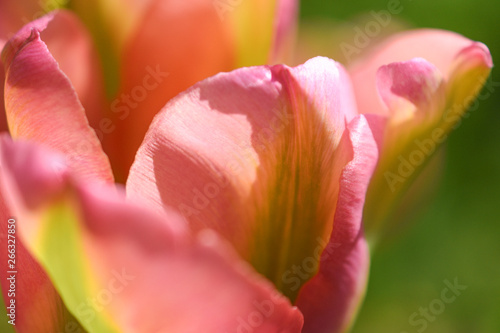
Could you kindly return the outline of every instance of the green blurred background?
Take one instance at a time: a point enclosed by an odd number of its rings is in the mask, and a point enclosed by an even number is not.
[[[366,299],[352,333],[381,332],[469,333],[473,332],[500,333],[500,125],[500,95],[496,90],[491,96],[480,104],[449,138],[446,147],[447,153],[443,176],[436,188],[436,194],[425,209],[407,218],[415,224],[405,232],[403,236],[384,245],[373,254],[371,275]],[[456,31],[471,39],[483,42],[489,47],[495,63],[500,64],[500,1],[482,0],[401,0],[404,10],[396,17],[415,27],[430,27]],[[327,1],[321,0],[302,1],[301,19],[306,21],[325,19],[349,22],[356,25],[356,18],[360,13],[387,9],[388,0]],[[441,296],[441,292],[445,287],[443,279],[452,282],[455,278],[468,288],[431,321],[427,320],[427,327],[421,324],[411,326],[409,317],[421,307],[428,308],[430,303]],[[500,73],[493,68],[492,77],[493,82],[500,82]]]

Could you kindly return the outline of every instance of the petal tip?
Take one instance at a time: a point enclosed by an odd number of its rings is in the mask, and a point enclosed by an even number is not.
[[[487,46],[480,42],[473,42],[471,45],[463,49],[458,53],[457,58],[465,57],[472,61],[476,61],[480,64],[484,64],[486,67],[491,68],[493,67],[493,60],[490,52]]]
[[[441,74],[435,66],[423,58],[414,58],[408,61],[396,62],[381,66],[378,70],[376,76],[376,81],[380,96],[386,105],[392,110],[398,109],[400,103],[397,97],[404,98],[416,106],[421,107],[430,104],[432,98],[434,94],[440,87],[442,80]]]
[[[27,24],[20,29],[14,36],[9,39],[5,45],[1,54],[1,59],[3,60],[5,68],[9,67],[12,60],[17,53],[25,46],[31,42],[40,38],[40,32],[44,31],[57,13],[57,11],[54,11],[38,19]]]
[[[3,135],[0,139],[0,164],[2,167],[3,181],[11,186],[9,188],[16,192],[11,195],[21,198],[30,209],[35,209],[60,193],[64,187],[68,172],[64,159],[59,155],[28,142],[15,142],[6,135]]]

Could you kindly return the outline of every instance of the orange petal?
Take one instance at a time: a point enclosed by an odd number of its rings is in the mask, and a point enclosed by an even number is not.
[[[217,14],[212,0],[195,0],[187,2],[182,0],[163,1],[157,0],[149,8],[142,23],[125,48],[121,69],[122,83],[119,93],[111,104],[111,111],[119,125],[117,133],[118,135],[114,153],[110,157],[120,180],[124,180],[138,148],[154,116],[165,104],[170,99],[198,81],[217,73],[231,70],[235,65],[235,50],[230,33]]]

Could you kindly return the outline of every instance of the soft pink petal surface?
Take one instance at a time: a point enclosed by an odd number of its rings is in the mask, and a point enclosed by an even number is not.
[[[244,330],[247,325],[255,332],[300,332],[303,320],[299,311],[291,306],[287,300],[276,292],[270,283],[261,278],[245,263],[241,261],[229,246],[212,231],[206,230],[193,237],[187,233],[180,218],[172,212],[156,214],[142,207],[140,202],[132,203],[126,201],[122,192],[114,188],[96,184],[84,184],[73,181],[67,169],[53,170],[49,166],[61,158],[32,144],[2,141],[2,163],[10,175],[9,190],[19,194],[16,203],[20,231],[31,247],[35,247],[38,229],[44,221],[32,216],[36,210],[59,202],[72,204],[78,217],[79,239],[83,245],[83,254],[99,291],[112,290],[111,300],[100,304],[100,311],[105,311],[120,332],[224,332]],[[83,325],[92,320],[86,313],[76,310]],[[61,267],[73,267],[71,262],[56,262],[62,258],[49,258]],[[29,184],[35,193],[28,198],[22,198],[27,194],[23,189]],[[25,202],[38,202],[37,207],[25,206]],[[64,239],[54,239],[55,242],[71,242]],[[83,298],[80,304],[90,304]],[[56,285],[67,282],[55,280]],[[59,223],[71,223],[62,219]],[[38,171],[34,166],[42,166]]]
[[[64,154],[74,172],[80,176],[89,179],[109,181],[113,179],[108,159],[102,150],[100,143],[94,131],[90,128],[83,108],[73,87],[68,78],[60,69],[57,63],[49,52],[45,43],[41,40],[40,32],[44,30],[55,15],[65,15],[60,13],[55,13],[41,18],[22,28],[5,46],[2,56],[6,71],[5,92],[5,105],[10,132],[13,138],[21,138],[36,141]]]
[[[399,99],[402,98],[410,102],[416,107],[425,109],[429,108],[433,98],[441,83],[441,75],[435,66],[423,59],[418,58],[402,62],[397,62],[382,66],[377,70],[377,85],[380,96],[390,110],[396,113],[400,106]]]
[[[132,200],[146,199],[158,212],[170,205],[180,210],[194,231],[209,227],[218,231],[260,272],[272,280],[283,293],[294,299],[301,285],[314,276],[314,269],[291,280],[290,275],[295,268],[318,251],[322,252],[331,234],[333,243],[345,236],[346,247],[338,254],[323,263],[325,272],[318,278],[326,281],[312,283],[304,295],[319,293],[325,288],[336,298],[330,305],[325,299],[304,296],[299,303],[309,309],[307,322],[313,323],[318,317],[328,327],[339,329],[348,325],[363,294],[368,262],[365,243],[361,231],[361,214],[365,191],[377,157],[377,147],[365,118],[356,118],[356,105],[348,76],[340,65],[326,58],[315,58],[293,69],[283,65],[246,68],[214,76],[197,84],[171,101],[155,119],[137,155],[127,183],[127,194]],[[343,131],[350,122],[350,136]],[[315,314],[313,309],[326,308]]]
[[[128,196],[146,198],[160,211],[164,205],[176,207],[187,217],[194,231],[209,226],[224,235],[243,253],[248,253],[255,226],[251,215],[256,214],[255,210],[265,209],[270,192],[277,189],[268,188],[284,170],[295,168],[298,162],[286,152],[305,154],[306,145],[318,145],[317,156],[303,156],[312,160],[324,158],[326,164],[332,162],[333,151],[340,140],[345,124],[356,114],[346,75],[339,65],[328,59],[318,58],[294,69],[283,66],[245,68],[226,74],[221,74],[201,82],[176,98],[156,117],[138,154],[127,183]],[[312,170],[303,169],[304,177],[309,177]],[[331,170],[322,170],[329,180]],[[241,221],[242,212],[246,212],[246,222]],[[283,161],[276,157],[284,154]]]

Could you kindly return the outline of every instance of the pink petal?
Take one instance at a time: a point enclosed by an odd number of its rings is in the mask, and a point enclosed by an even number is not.
[[[155,118],[138,153],[127,182],[127,192],[132,199],[145,198],[157,211],[162,211],[164,205],[172,206],[181,211],[190,222],[193,230],[199,230],[209,227],[214,229],[231,240],[236,247],[245,248],[250,236],[247,223],[240,222],[246,206],[254,206],[246,202],[256,180],[259,163],[259,155],[254,146],[255,141],[265,142],[264,129],[272,123],[273,128],[289,125],[291,117],[281,104],[282,96],[281,84],[273,78],[273,71],[267,67],[257,67],[237,70],[228,74],[222,73],[197,84],[171,101]],[[262,138],[257,137],[260,132]]]
[[[456,75],[455,71],[459,69],[458,67],[459,65],[461,70],[466,71],[479,66],[485,67],[491,69],[493,66],[493,62],[491,54],[487,46],[482,43],[478,42],[473,42],[467,47],[462,49],[456,56],[453,63],[454,67],[448,72],[452,75]]]
[[[368,262],[365,243],[361,230],[361,216],[365,192],[378,156],[376,144],[366,119],[358,116],[348,77],[341,66],[329,59],[315,58],[295,68],[280,65],[246,68],[215,76],[197,84],[171,101],[155,119],[138,153],[127,183],[127,195],[134,200],[146,199],[158,212],[169,206],[178,207],[194,231],[208,227],[217,230],[260,272],[272,280],[281,291],[293,300],[302,284],[312,277],[311,283],[296,303],[308,311],[310,326],[317,320],[331,328],[345,327],[353,316],[363,294]],[[326,247],[317,239],[329,239],[332,234],[332,242],[343,242],[347,246],[338,254],[323,262],[320,274],[314,277],[313,269],[299,278],[295,275],[295,265],[311,258]],[[321,297],[306,296],[321,294],[324,290],[338,298],[330,304]],[[352,119],[348,136],[343,130]],[[280,268],[273,271],[268,269],[267,263]],[[286,248],[287,241],[294,248]]]
[[[284,168],[295,167],[276,163],[276,155],[288,150],[302,152],[300,144],[307,145],[315,134],[319,142],[309,143],[318,145],[318,157],[325,153],[325,163],[331,162],[333,152],[342,134],[346,122],[356,113],[348,79],[341,66],[325,58],[316,58],[302,66],[292,69],[285,66],[244,68],[227,74],[220,74],[197,84],[170,102],[155,119],[138,154],[127,183],[127,191],[131,198],[144,197],[160,211],[164,205],[177,207],[189,220],[194,231],[207,227],[214,228],[232,242],[241,254],[248,253],[254,231],[253,210],[265,209],[269,193],[262,192]],[[298,130],[308,131],[308,123],[317,119],[318,123],[311,126],[322,134],[304,131],[304,142],[294,146],[273,147],[282,140],[294,141],[294,128],[301,124]],[[321,142],[321,135],[326,135],[330,144]],[[251,207],[244,222],[241,215]]]
[[[324,120],[330,122],[333,129],[332,134],[336,146],[342,137],[345,124],[350,122],[358,113],[352,84],[349,75],[341,65],[327,58],[321,57],[316,57],[301,66],[298,66],[293,69],[289,84],[289,94],[295,94],[299,96],[303,94],[307,97],[309,105],[314,110],[321,110],[326,108],[327,119]]]
[[[11,134],[13,138],[20,138],[34,140],[64,154],[74,172],[85,178],[109,181],[113,179],[109,163],[93,130],[89,127],[84,110],[68,78],[59,68],[56,62],[41,39],[40,34],[54,17],[61,14],[53,13],[31,23],[23,28],[7,43],[2,54],[6,72],[5,91],[5,106]]]
[[[351,69],[359,111],[366,114],[371,113],[383,115],[388,117],[379,164],[369,187],[365,208],[365,230],[372,240],[377,239],[389,229],[400,222],[392,215],[400,200],[426,165],[425,161],[434,153],[467,109],[467,105],[473,101],[484,84],[491,70],[492,62],[488,47],[451,32],[435,30],[419,30],[396,35],[381,45],[366,58],[361,60]],[[421,149],[423,143],[427,145]]]
[[[443,116],[443,128],[448,131],[455,127],[460,122],[464,114],[475,100],[483,87],[484,87],[493,67],[492,57],[487,47],[483,43],[475,42],[469,46],[461,50],[457,55],[450,67],[449,71],[450,75],[446,91],[448,107]],[[488,90],[491,90],[489,86]]]
[[[456,56],[462,49],[470,46],[474,42],[458,34],[447,31],[428,29],[422,29],[398,34],[390,38],[375,49],[363,59],[361,59],[349,69],[351,75],[360,113],[364,113],[387,114],[387,110],[380,99],[377,92],[376,85],[376,73],[379,67],[390,63],[406,61],[416,57],[425,59],[436,67],[443,76],[445,80],[449,77],[449,69]]]
[[[377,85],[382,98],[386,104],[390,109],[394,98],[400,97],[409,101],[417,107],[425,107],[430,103],[433,96],[439,87],[440,83],[439,73],[435,67],[424,59],[416,58],[405,62],[393,63],[380,67],[377,73]]]
[[[382,99],[391,113],[391,122],[398,123],[408,120],[412,121],[411,127],[415,128],[419,126],[423,120],[427,120],[431,118],[436,118],[440,116],[445,106],[445,89],[443,80],[440,72],[436,67],[424,59],[420,58],[416,58],[402,62],[397,62],[381,66],[377,72],[377,85],[378,91]],[[420,121],[415,117],[420,116]]]
[[[24,143],[13,143],[3,139],[2,146],[2,161],[10,180],[9,191],[25,196],[25,183],[36,192],[35,196],[47,199],[37,207],[26,207],[22,202],[30,202],[27,198],[17,201],[20,230],[31,249],[37,249],[40,243],[58,244],[72,252],[75,245],[70,239],[51,238],[51,233],[43,232],[46,221],[43,216],[33,217],[34,213],[45,207],[55,205],[69,205],[78,212],[78,235],[92,280],[89,284],[95,284],[98,294],[89,299],[79,299],[75,289],[71,289],[73,294],[62,294],[63,298],[70,300],[68,306],[83,324],[92,327],[92,309],[95,316],[104,312],[120,332],[226,332],[249,329],[255,332],[300,332],[303,320],[300,312],[274,290],[271,284],[260,277],[234,254],[233,250],[212,231],[206,230],[193,237],[184,231],[182,220],[174,213],[155,214],[141,206],[140,202],[132,203],[125,201],[123,194],[114,188],[97,184],[75,183],[66,170],[56,172],[49,167],[60,159],[32,144]],[[67,290],[68,284],[86,288],[78,281],[71,281],[75,274],[58,279],[57,271],[73,269],[82,263],[64,260],[65,256],[44,258],[42,250],[34,251],[41,256],[57,287]],[[111,297],[109,301],[99,303],[101,295],[105,290]],[[30,165],[42,166],[37,175],[30,175],[34,170]],[[56,223],[72,223],[62,219]],[[10,161],[25,161],[21,165]],[[43,183],[49,184],[49,188],[43,188]],[[62,182],[63,186],[50,186]],[[39,242],[40,237],[45,237],[43,242]]]
[[[344,135],[339,148],[351,154],[352,159],[343,170],[340,182],[340,192],[331,235],[328,244],[321,254],[320,268],[318,274],[311,279],[300,291],[296,304],[304,314],[305,322],[303,332],[324,333],[344,332],[349,328],[353,321],[364,295],[369,271],[369,252],[362,228],[362,211],[368,185],[378,157],[376,144],[371,127],[378,126],[376,118],[356,117],[349,125],[348,130]]]
[[[255,274],[252,268],[238,258],[231,248],[212,231],[202,231],[194,241],[183,235],[177,235],[165,227],[167,221],[158,218],[146,211],[111,198],[109,193],[88,189],[81,192],[82,205],[88,230],[92,233],[87,242],[92,258],[105,257],[98,263],[103,269],[100,273],[102,282],[108,281],[114,276],[110,268],[136,277],[112,305],[110,311],[122,327],[135,332],[167,331],[172,332],[207,332],[234,331],[246,326],[257,332],[300,332],[303,320],[300,312],[275,290],[271,284]],[[124,257],[123,253],[130,253],[133,259]]]
[[[30,149],[32,156],[26,156],[26,154],[18,154],[16,150],[18,147],[14,144],[9,136],[5,134],[1,138],[3,159],[5,160],[3,165],[4,183],[4,188],[9,188],[14,186],[11,182],[16,181],[15,186],[16,190],[8,194],[9,204],[12,210],[19,210],[20,208],[15,206],[16,204],[29,209],[34,209],[54,199],[51,195],[62,191],[64,187],[63,176],[66,172],[67,166],[64,158],[60,155],[50,156],[43,150]],[[24,177],[17,179],[13,171],[23,173]],[[48,178],[46,175],[55,175],[57,173],[57,177]],[[33,164],[33,160],[40,162],[39,164]]]

